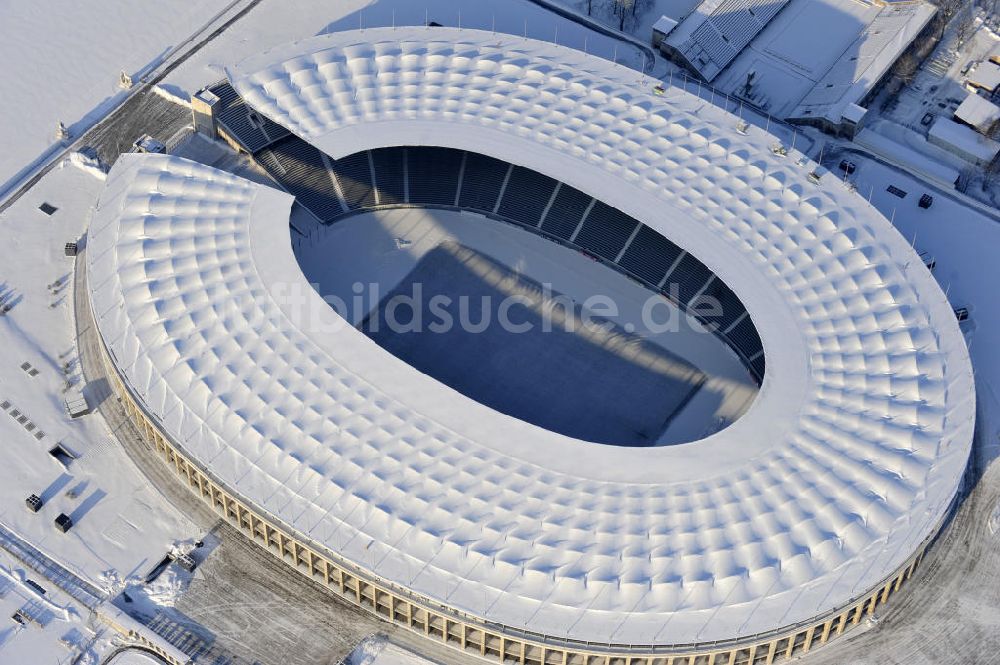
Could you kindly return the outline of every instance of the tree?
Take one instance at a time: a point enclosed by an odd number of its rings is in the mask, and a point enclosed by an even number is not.
[[[626,17],[630,14],[634,16],[636,0],[615,0],[614,7],[614,14],[619,17],[619,30],[624,32]]]

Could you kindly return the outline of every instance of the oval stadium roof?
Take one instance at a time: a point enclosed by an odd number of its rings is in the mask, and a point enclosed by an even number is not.
[[[438,145],[482,152],[553,176],[634,216],[691,252],[734,289],[753,317],[766,351],[767,369],[757,400],[740,421],[700,442],[659,448],[623,448],[574,441],[489,410],[397,360],[335,315],[307,283],[293,255],[287,220],[292,199],[285,194],[176,157],[123,155],[112,170],[88,234],[88,281],[98,328],[124,380],[176,443],[240,495],[307,538],[434,601],[500,624],[557,637],[626,644],[679,644],[747,636],[811,619],[867,591],[902,564],[938,526],[954,498],[970,451],[975,411],[972,372],[963,337],[943,293],[912,249],[877,211],[830,176],[815,184],[793,157],[772,154],[773,138],[753,127],[745,137],[729,114],[675,88],[658,97],[638,72],[556,45],[470,30],[412,28],[331,34],[254,57],[231,70],[232,83],[253,108],[335,157],[382,145]]]

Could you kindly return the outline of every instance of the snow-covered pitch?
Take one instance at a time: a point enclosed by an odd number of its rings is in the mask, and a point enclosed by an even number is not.
[[[128,389],[176,445],[262,513],[394,585],[487,621],[550,637],[619,644],[684,644],[746,637],[810,620],[848,605],[892,576],[937,531],[958,490],[972,440],[976,402],[968,353],[950,305],[914,251],[875,209],[829,174],[815,183],[800,155],[772,153],[773,138],[752,127],[745,136],[736,118],[676,88],[659,97],[640,73],[558,45],[472,30],[407,28],[331,34],[256,56],[229,71],[234,86],[254,108],[336,158],[380,145],[434,145],[478,151],[552,176],[638,218],[696,256],[735,291],[754,317],[768,364],[759,396],[741,420],[701,442],[657,448],[623,448],[575,441],[494,412],[403,364],[336,316],[307,285],[293,254],[287,220],[291,196],[210,168],[169,156],[123,156],[111,171],[87,238],[89,286],[98,329]]]

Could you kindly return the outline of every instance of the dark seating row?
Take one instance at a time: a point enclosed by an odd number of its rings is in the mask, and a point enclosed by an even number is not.
[[[708,325],[743,358],[759,380],[763,375],[764,362],[758,333],[738,297],[700,261],[657,232],[619,210],[540,173],[479,154],[438,147],[416,146],[375,149],[324,163],[318,150],[292,135],[261,151],[257,161],[319,218],[330,223],[347,211],[399,205],[426,205],[470,209],[533,228],[603,259],[685,308]],[[347,208],[341,207],[334,183],[338,183]]]
[[[327,167],[319,150],[297,137],[290,136],[260,151],[256,158],[261,165],[304,206],[322,220],[332,220],[344,212],[330,176],[330,171]]]
[[[221,81],[208,89],[220,99],[215,109],[215,116],[218,123],[222,125],[226,132],[234,139],[250,154],[254,154],[290,134],[288,130],[250,108],[245,103],[228,81]]]

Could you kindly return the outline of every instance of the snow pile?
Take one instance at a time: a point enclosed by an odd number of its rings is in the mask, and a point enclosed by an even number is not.
[[[433,665],[432,661],[424,658],[410,651],[389,642],[385,635],[373,634],[361,641],[344,661],[344,665]]]
[[[71,165],[76,167],[102,181],[106,179],[107,173],[101,164],[98,158],[76,151],[69,156],[66,161]]]
[[[191,104],[189,98],[176,94],[160,85],[153,85],[153,92],[163,98],[174,103],[185,107],[190,108]]]
[[[348,656],[347,665],[373,665],[381,654],[385,649],[388,643],[385,635],[373,634],[361,641]]]
[[[140,587],[131,587],[129,593],[136,592],[151,603],[161,607],[173,607],[182,594],[190,585],[192,574],[185,571],[176,565],[170,564],[154,581]]]
[[[129,584],[128,580],[123,579],[120,573],[114,569],[109,569],[104,571],[98,576],[98,580],[101,587],[107,591],[110,597],[116,595],[126,588]]]

